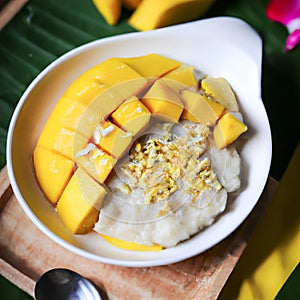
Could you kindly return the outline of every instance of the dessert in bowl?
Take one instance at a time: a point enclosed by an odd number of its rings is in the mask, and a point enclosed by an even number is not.
[[[271,155],[271,141],[268,120],[260,96],[261,41],[254,31],[242,21],[229,18],[216,18],[167,28],[151,32],[129,34],[96,41],[73,50],[55,61],[36,78],[23,95],[12,119],[8,137],[8,170],[13,189],[23,208],[36,225],[51,238],[75,253],[103,262],[129,266],[145,266],[169,264],[197,254],[216,244],[233,231],[248,215],[262,192],[269,170]],[[57,191],[50,202],[46,190],[48,186],[56,186],[55,181],[39,178],[38,165],[45,167],[52,138],[50,133],[59,131],[57,122],[52,122],[51,130],[43,134],[52,114],[61,103],[66,104],[68,100],[61,102],[62,98],[73,98],[65,92],[82,76],[97,66],[113,61],[121,60],[122,66],[128,66],[140,75],[141,71],[129,61],[133,58],[148,57],[154,54],[187,66],[195,67],[195,78],[201,80],[209,95],[209,78],[203,78],[207,74],[213,78],[226,78],[236,96],[240,112],[248,128],[247,132],[229,146],[210,133],[206,140],[207,127],[201,126],[186,113],[182,119],[183,110],[190,112],[191,97],[200,97],[202,92],[189,89],[174,89],[179,92],[178,97],[183,100],[181,105],[167,92],[171,105],[164,106],[153,104],[153,93],[167,83],[160,80],[182,65],[175,67],[164,74],[143,74],[134,85],[135,91],[129,94],[114,88],[123,100],[114,107],[110,106],[112,102],[99,101],[106,104],[100,109],[102,117],[97,126],[79,133],[82,139],[79,149],[72,145],[71,152],[58,153],[63,149],[50,149],[51,155],[57,156],[69,165],[70,173],[62,191]],[[220,199],[210,218],[202,224],[195,224],[193,228],[174,237],[170,235],[170,231],[159,231],[159,222],[166,223],[172,213],[183,216],[179,223],[170,222],[164,226],[176,232],[182,221],[190,219],[184,213],[184,205],[190,201],[196,206],[195,189],[196,182],[189,180],[187,175],[201,166],[192,159],[189,171],[184,172],[187,161],[180,166],[172,162],[162,175],[155,172],[155,176],[164,176],[165,193],[162,188],[149,190],[149,178],[153,178],[153,169],[149,168],[151,175],[144,169],[144,182],[135,179],[141,178],[133,164],[140,158],[140,163],[150,162],[147,152],[168,153],[172,158],[162,155],[161,166],[184,156],[189,147],[175,157],[171,150],[175,147],[182,149],[189,143],[198,151],[205,146],[193,144],[194,131],[211,145],[216,143],[215,151],[209,149],[209,157],[214,156],[216,151],[233,153],[232,145],[238,148],[240,168],[239,180],[228,200],[220,191],[227,187],[221,175],[216,181],[218,170],[207,167],[207,159],[200,160],[204,168],[212,177],[211,184],[220,195]],[[95,192],[98,196],[92,205],[99,214],[84,225],[70,221],[69,207],[67,203],[76,183],[81,177],[104,188]],[[127,134],[133,130],[124,130],[123,118],[117,115],[124,101],[138,113],[144,111],[143,122],[138,123],[134,138]],[[87,166],[93,152],[101,151],[106,155],[104,163],[111,162],[112,168],[101,178],[95,178]],[[224,120],[233,118],[239,124],[238,116],[228,107],[215,114],[216,120],[206,120],[210,132],[217,132]],[[125,208],[116,213],[121,202],[130,213],[134,210],[126,197],[146,202],[143,206],[134,204],[135,208],[154,206],[157,210],[140,218],[136,213],[131,220]],[[195,200],[174,196],[175,207],[165,200],[187,189],[187,184],[191,191],[188,195]],[[116,246],[116,241],[123,239],[146,247],[145,249],[135,248],[130,251],[123,244]],[[126,135],[115,140],[109,145],[101,143],[113,133],[117,133],[119,128]],[[201,212],[210,207],[211,201],[201,201]],[[223,31],[222,38],[214,39],[214,30]],[[173,181],[176,176],[176,167],[182,175],[175,185]],[[245,37],[246,41],[241,47],[238,35]],[[147,247],[159,246],[158,252]],[[146,235],[150,232],[166,233]],[[175,48],[176,40],[182,41]],[[178,79],[166,79],[178,83]],[[195,112],[193,118],[201,118]],[[243,128],[236,138],[247,128]],[[220,52],[219,42],[223,45]],[[116,226],[121,223],[127,226]],[[95,107],[100,108],[96,101]],[[142,190],[142,196],[137,194]]]

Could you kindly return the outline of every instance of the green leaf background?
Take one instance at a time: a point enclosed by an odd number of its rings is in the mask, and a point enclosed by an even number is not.
[[[54,0],[30,0],[13,19],[0,33],[0,109],[1,113],[0,122],[0,168],[6,164],[5,147],[7,131],[13,111],[25,89],[40,71],[62,54],[78,46],[100,38],[135,31],[126,23],[131,12],[123,10],[121,20],[117,26],[108,26],[95,8],[91,0],[66,0],[62,1]],[[241,18],[250,24],[260,35],[263,39],[264,44],[263,59],[262,96],[270,120],[273,140],[273,156],[271,170],[271,175],[277,179],[280,179],[299,140],[299,131],[300,75],[300,51],[299,47],[288,53],[283,50],[287,34],[285,27],[280,24],[269,21],[266,17],[265,11],[268,0],[218,0],[203,18],[218,16],[231,16]],[[247,69],[244,74],[247,76]]]

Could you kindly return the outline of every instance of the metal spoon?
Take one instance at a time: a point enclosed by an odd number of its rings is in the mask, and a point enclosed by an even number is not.
[[[79,274],[75,272],[68,269],[56,268],[48,271],[41,276],[37,282],[35,286],[35,296],[36,300],[77,300],[100,300],[102,299],[99,293],[94,285],[90,281]]]

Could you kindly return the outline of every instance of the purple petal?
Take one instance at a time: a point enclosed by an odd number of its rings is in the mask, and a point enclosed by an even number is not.
[[[296,30],[288,36],[288,37],[286,41],[285,50],[288,51],[292,50],[295,47],[299,44],[300,40],[300,29]]]

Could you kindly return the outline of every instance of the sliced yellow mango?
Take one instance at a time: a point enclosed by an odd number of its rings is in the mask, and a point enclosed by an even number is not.
[[[112,93],[114,94],[114,98],[122,98],[117,102],[121,102],[127,98],[140,92],[147,85],[147,80],[132,68],[120,60],[115,58],[105,61],[90,69],[73,82],[63,95],[87,105],[93,102],[99,102],[101,98],[101,102]]]
[[[73,82],[67,89],[64,94],[64,96],[70,98],[83,104],[87,106],[96,96],[100,95],[110,87],[99,81],[98,80],[96,76],[95,78],[87,76],[85,72],[83,75],[82,75]]]
[[[184,104],[185,108],[182,114],[182,119],[191,120],[189,121],[197,122],[201,123],[205,125],[211,126],[215,124],[225,110],[224,106],[209,99],[204,96],[192,91],[184,90],[182,93],[182,100]]]
[[[151,30],[157,28],[190,21],[198,18],[204,15],[206,12],[214,2],[214,0],[170,0],[166,1],[158,0],[143,0],[132,15],[129,20],[129,24],[133,27],[141,31]]]
[[[128,81],[136,79],[140,79],[145,85],[146,83],[145,79],[133,68],[127,64],[121,59],[112,58],[107,60],[103,62],[86,73],[86,77],[95,78],[99,81],[110,86],[112,86]]]
[[[147,108],[142,103],[136,96],[132,96],[120,105],[116,111],[111,114],[111,117],[114,123],[127,132],[131,132],[133,136],[137,134],[143,130],[147,125],[150,122],[151,114]]]
[[[101,206],[104,198],[106,194],[106,190],[89,176],[85,171],[80,168],[78,168],[72,177],[61,196],[57,205],[57,211],[63,222],[72,233],[77,234],[85,234],[91,230],[98,219]]]
[[[238,112],[239,110],[237,102],[235,95],[226,79],[222,78],[217,78],[210,77],[203,79],[201,82],[201,86],[206,94],[207,94],[213,97],[217,102],[221,104],[230,111],[234,112]]]
[[[184,106],[178,94],[165,83],[163,79],[158,79],[152,86],[142,99],[142,101],[145,105],[151,112],[153,116],[161,119],[167,121],[178,122],[184,108]]]
[[[60,123],[63,128],[69,129],[72,131],[78,131],[83,137],[91,138],[94,130],[99,123],[104,119],[99,112],[95,111],[84,105],[79,102],[73,100],[73,99],[66,97],[62,97],[58,102],[54,108],[49,118],[49,119],[53,119]]]
[[[194,73],[194,67],[192,66],[182,66],[170,72],[163,77],[166,79],[173,80],[184,84],[185,85],[189,87],[197,87],[197,82]]]
[[[93,2],[97,9],[102,15],[108,24],[113,25],[117,24],[118,21],[121,13],[121,7],[122,1],[120,0],[93,0]]]
[[[90,176],[100,183],[104,183],[114,166],[117,161],[111,156],[99,149],[93,144],[88,144],[86,148],[79,152],[76,157],[75,160],[78,166],[85,170]]]
[[[124,131],[114,124],[108,121],[104,121],[97,127],[94,133],[94,141],[97,146],[105,151],[117,159],[119,159],[126,151],[129,147],[131,143],[132,139],[132,134]]]
[[[77,132],[65,128],[53,118],[48,120],[40,136],[38,141],[37,146],[41,146],[47,149],[60,154],[66,157],[71,160],[75,157],[76,153],[85,147],[87,143],[88,139],[84,137]]]
[[[130,242],[122,240],[101,234],[102,238],[111,244],[115,246],[126,250],[133,251],[160,251],[164,248],[162,246],[158,245],[149,246],[145,245],[138,244],[134,242]]]
[[[74,163],[70,160],[60,155],[42,147],[37,146],[34,151],[34,159],[33,161],[35,169],[35,173],[38,180],[40,186],[48,200],[55,206],[60,196],[71,177],[74,172]]]
[[[142,76],[146,78],[155,78],[160,77],[177,68],[183,64],[176,60],[157,54],[148,54],[148,55],[130,58],[117,58],[121,61],[132,68]]]
[[[247,126],[231,114],[230,113],[226,113],[226,114],[222,116],[217,125],[215,126],[213,134],[215,143],[218,149],[221,149],[227,146],[233,142],[243,133],[247,131]]]
[[[90,102],[89,108],[93,111],[98,112],[101,116],[101,117],[105,118],[112,112],[126,99],[133,95],[135,95],[142,91],[147,85],[147,80],[126,64],[121,61],[117,59],[110,59],[93,68],[86,73],[86,77],[91,79],[95,78],[101,82],[103,82],[105,86],[110,86],[105,91],[101,93],[93,99]]]

